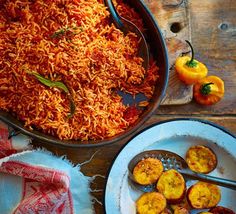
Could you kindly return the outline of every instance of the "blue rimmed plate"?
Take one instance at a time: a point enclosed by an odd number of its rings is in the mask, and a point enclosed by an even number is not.
[[[211,148],[216,153],[218,160],[218,164],[216,168],[210,175],[236,180],[236,173],[235,169],[236,163],[236,137],[225,129],[217,125],[210,122],[196,119],[176,119],[155,124],[139,133],[130,141],[126,144],[117,156],[112,165],[108,176],[104,196],[104,209],[107,214],[136,214],[135,202],[142,192],[132,188],[128,183],[128,171],[127,167],[129,162],[133,157],[141,152],[148,150],[159,149],[168,150],[176,153],[183,157],[185,157],[186,152],[189,147],[195,145],[205,145]],[[226,188],[220,187],[222,195],[219,205],[227,207],[233,210],[236,210],[236,205],[235,201],[236,197],[236,191],[231,190]],[[193,184],[197,181],[187,180],[187,187]],[[196,213],[201,212],[198,210],[194,210],[190,213]]]

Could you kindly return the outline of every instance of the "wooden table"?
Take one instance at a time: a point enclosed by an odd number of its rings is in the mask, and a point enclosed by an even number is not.
[[[210,107],[204,107],[197,104],[193,101],[189,104],[180,106],[170,106],[160,107],[158,111],[140,128],[140,130],[151,124],[168,119],[191,117],[209,120],[225,127],[233,133],[236,134],[236,51],[236,1],[232,0],[207,0],[203,1],[195,0],[190,0],[190,8],[192,32],[192,41],[197,53],[196,58],[205,63],[209,69],[209,74],[214,74],[220,76],[225,82],[226,93],[224,99],[219,103]],[[76,149],[58,148],[51,146],[46,146],[47,149],[53,152],[57,155],[64,155],[75,164],[83,162],[89,159],[97,151],[98,151],[90,163],[83,166],[81,170],[85,175],[92,176],[96,174],[100,174],[106,176],[113,159],[124,144],[131,138],[129,137],[115,144],[109,146],[96,148]],[[92,185],[92,188],[103,189],[105,184],[105,179],[98,177]],[[95,202],[96,213],[100,214],[104,213],[102,206]],[[103,199],[103,192],[98,192],[93,194],[101,203]],[[40,146],[40,143],[33,143],[37,146]]]

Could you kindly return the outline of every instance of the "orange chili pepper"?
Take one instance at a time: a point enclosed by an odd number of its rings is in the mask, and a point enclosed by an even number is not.
[[[180,80],[184,82],[185,84],[190,85],[195,83],[200,79],[204,78],[207,75],[208,71],[207,67],[202,63],[194,59],[194,51],[192,46],[190,42],[186,40],[191,49],[192,56],[191,58],[188,56],[182,56],[177,58],[175,64],[175,68]]]
[[[193,91],[193,95],[196,101],[197,102],[203,105],[211,105],[216,103],[221,100],[224,95],[224,82],[223,80],[216,76],[208,76],[198,81],[194,86]]]

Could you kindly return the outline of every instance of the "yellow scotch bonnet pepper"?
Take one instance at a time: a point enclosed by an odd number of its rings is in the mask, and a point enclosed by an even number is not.
[[[200,104],[205,105],[211,105],[216,103],[221,100],[224,95],[224,84],[223,80],[216,76],[208,76],[200,80],[194,85],[193,92],[194,99]]]
[[[182,56],[177,58],[175,64],[175,68],[180,80],[184,82],[185,84],[190,85],[195,84],[198,80],[203,78],[207,76],[208,70],[206,66],[202,63],[194,59],[194,51],[192,46],[190,42],[186,40],[191,49],[192,56],[191,58],[188,56]]]

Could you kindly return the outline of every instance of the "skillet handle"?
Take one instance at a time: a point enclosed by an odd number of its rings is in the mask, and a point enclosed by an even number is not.
[[[20,133],[21,135],[21,131],[19,130],[12,129],[9,133],[8,138],[8,140],[15,136],[19,135]]]
[[[121,20],[121,19],[115,8],[114,4],[113,4],[112,0],[104,0],[105,5],[107,6],[109,11],[111,15],[111,17],[116,27],[120,29],[124,29],[125,27],[122,21]]]

